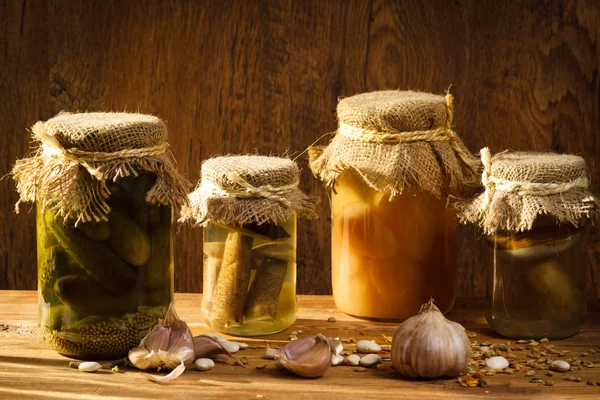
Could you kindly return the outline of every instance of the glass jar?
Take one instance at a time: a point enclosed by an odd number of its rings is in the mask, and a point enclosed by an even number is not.
[[[342,311],[356,317],[381,320],[404,320],[416,314],[422,304],[432,298],[444,314],[451,309],[454,303],[457,278],[456,237],[456,214],[446,206],[446,199],[437,199],[429,193],[406,192],[389,199],[389,195],[373,190],[357,174],[347,171],[339,177],[335,192],[331,194],[332,220],[332,275],[333,293],[336,305]]]
[[[43,212],[38,200],[37,213],[38,285],[39,297],[39,324],[44,342],[62,355],[82,359],[116,359],[126,356],[131,348],[138,346],[140,341],[165,313],[173,297],[173,228],[171,207],[147,204],[145,196],[154,183],[155,177],[150,173],[143,173],[136,177],[127,177],[108,183],[110,195],[106,202],[112,207],[107,220],[95,223],[67,221],[51,211]]]
[[[513,338],[552,339],[564,338],[575,334],[586,318],[586,303],[585,288],[586,276],[585,251],[585,231],[568,224],[559,224],[550,217],[538,218],[532,229],[523,233],[501,232],[487,237],[487,301],[486,318],[491,327],[501,335]]]
[[[213,222],[207,222],[203,232],[203,288],[202,311],[205,323],[217,331],[238,336],[253,336],[273,334],[288,328],[295,322],[297,313],[296,292],[296,218],[294,214],[287,222],[277,225],[273,223],[249,224],[242,227],[219,225]]]

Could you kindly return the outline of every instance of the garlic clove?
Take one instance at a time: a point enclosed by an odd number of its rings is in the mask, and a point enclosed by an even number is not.
[[[221,354],[232,356],[223,345],[223,343],[218,341],[219,340],[212,336],[206,335],[201,335],[193,338],[193,342],[195,351],[194,359],[205,358],[209,358],[209,357]]]
[[[169,345],[169,342],[171,331],[170,327],[158,325],[155,329],[144,337],[141,343],[146,347],[144,348],[154,350],[161,349],[167,349]]]
[[[406,320],[397,330],[393,338],[391,353],[392,361],[395,368],[400,374],[414,378],[436,378],[444,376],[455,377],[464,371],[468,364],[471,352],[470,341],[464,329],[460,324],[447,320],[431,300],[427,303],[423,304],[418,314]]]
[[[332,360],[332,356],[337,346],[334,340],[326,338],[320,333],[314,337],[309,337],[290,342],[281,348],[277,357],[278,362],[277,365],[286,369],[300,376],[310,378],[316,378],[322,376],[331,365]]]

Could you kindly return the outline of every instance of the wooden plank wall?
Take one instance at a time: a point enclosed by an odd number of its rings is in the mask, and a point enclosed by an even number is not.
[[[494,151],[509,149],[551,150],[581,154],[589,162],[596,192],[600,194],[600,93],[598,76],[600,55],[600,5],[597,1],[399,0],[256,0],[240,1],[218,0],[130,0],[0,0],[0,174],[7,174],[15,160],[27,153],[30,140],[27,130],[35,121],[48,119],[61,110],[130,110],[156,114],[167,121],[172,145],[182,173],[192,180],[198,180],[201,160],[223,153],[277,153],[298,154],[319,136],[336,128],[335,108],[338,97],[370,90],[397,88],[442,92],[451,84],[456,99],[455,126],[469,147],[475,151],[487,144]],[[36,284],[34,213],[13,214],[13,206],[17,198],[11,179],[0,180],[0,289],[34,289]],[[300,222],[298,264],[299,293],[330,294],[329,209],[325,192],[308,171],[305,155],[301,157],[303,189],[324,199],[319,207],[320,221]],[[176,237],[176,290],[201,291],[201,232],[184,226]],[[460,228],[460,295],[482,295],[485,291],[482,247],[476,229]],[[600,298],[600,236],[595,230],[584,261],[590,266],[588,290],[591,297]]]

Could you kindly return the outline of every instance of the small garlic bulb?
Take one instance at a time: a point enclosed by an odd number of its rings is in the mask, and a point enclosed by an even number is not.
[[[392,362],[395,368],[400,374],[413,378],[422,378],[455,377],[465,370],[470,359],[471,347],[469,339],[464,329],[460,324],[447,320],[431,300],[427,303],[423,304],[418,314],[406,320],[397,330],[393,338],[391,353]]]

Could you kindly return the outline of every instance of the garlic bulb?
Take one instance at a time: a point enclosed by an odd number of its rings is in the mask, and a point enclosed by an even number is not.
[[[129,360],[136,368],[144,370],[157,368],[157,370],[166,369],[172,370],[171,374],[161,377],[157,377],[149,375],[144,375],[147,379],[157,382],[167,382],[174,379],[185,371],[185,367],[194,361],[194,344],[192,334],[187,324],[178,318],[172,303],[171,303],[164,320],[160,320],[158,325],[142,339],[140,346],[131,350],[128,355]]]
[[[310,378],[316,378],[322,376],[332,364],[332,355],[337,354],[336,349],[338,346],[338,342],[330,338],[326,338],[322,334],[318,334],[314,337],[309,337],[291,342],[282,347],[276,357],[278,361],[277,366],[284,368],[300,376]]]
[[[395,368],[400,374],[413,378],[420,378],[457,377],[467,366],[470,358],[471,348],[469,339],[464,329],[460,324],[447,320],[431,300],[427,303],[423,304],[418,314],[406,320],[397,330],[393,338],[391,353],[392,361]]]

